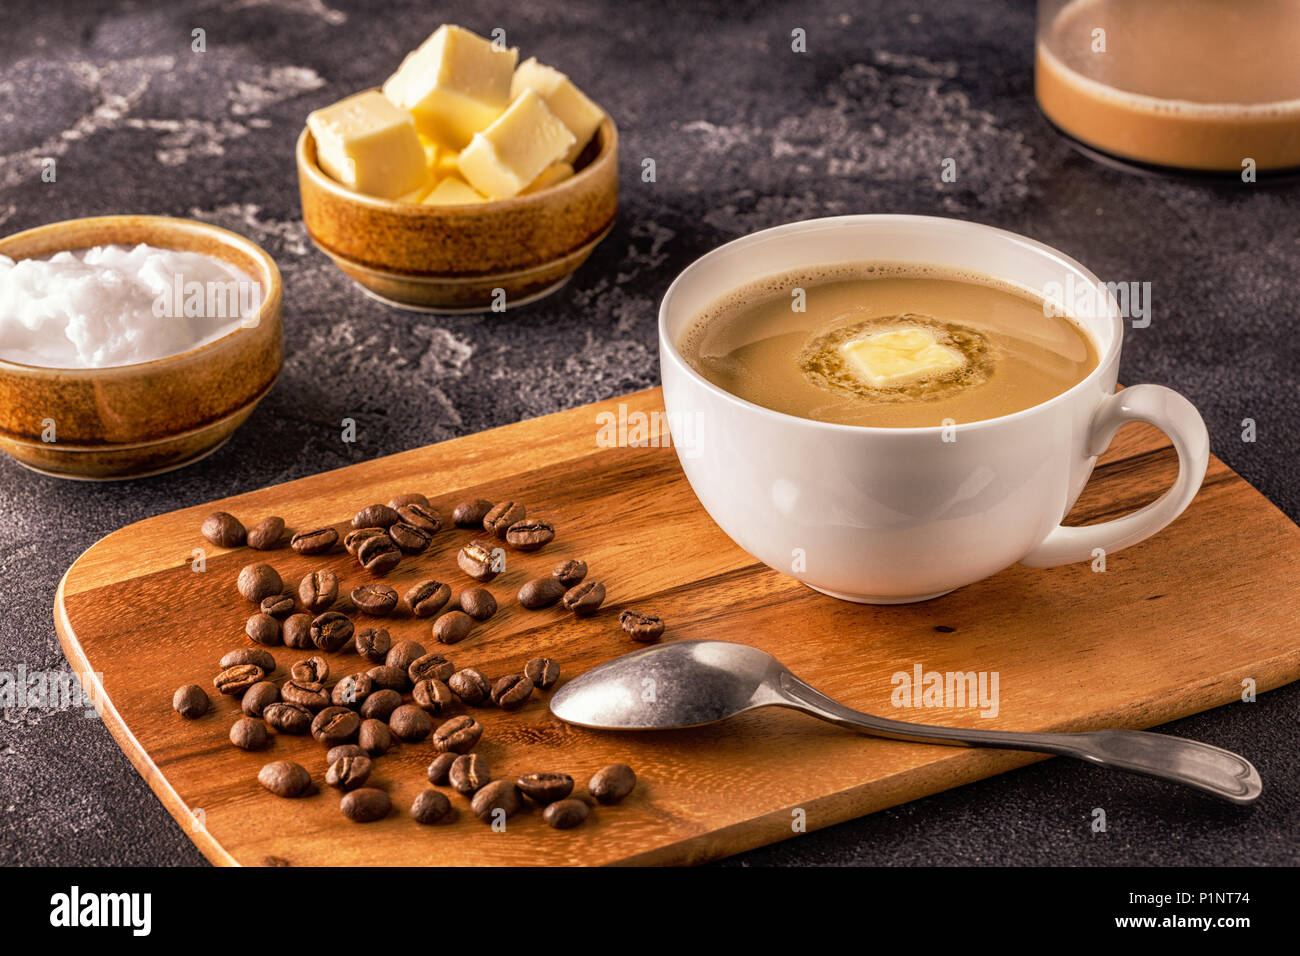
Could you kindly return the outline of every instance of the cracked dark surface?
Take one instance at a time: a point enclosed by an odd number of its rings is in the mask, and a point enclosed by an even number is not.
[[[1104,279],[1154,283],[1153,324],[1128,336],[1120,381],[1155,381],[1183,391],[1205,414],[1215,452],[1295,520],[1300,511],[1294,290],[1300,277],[1300,204],[1294,187],[1141,178],[1109,170],[1080,156],[1050,130],[1032,102],[1032,5],[1010,0],[935,5],[770,3],[739,12],[733,4],[504,3],[494,0],[464,6],[318,0],[108,4],[6,1],[0,13],[0,233],[76,216],[134,211],[197,217],[249,234],[276,256],[285,277],[286,366],[279,384],[227,446],[202,463],[164,477],[107,486],[54,482],[0,460],[0,571],[9,583],[0,632],[0,668],[67,669],[49,614],[58,577],[81,551],[107,532],[147,516],[656,384],[655,316],[659,296],[681,267],[726,239],[792,219],[857,212],[907,212],[973,219],[1025,233],[1078,258]],[[435,319],[390,310],[360,295],[305,239],[299,215],[292,146],[307,112],[379,80],[443,17],[484,32],[502,24],[511,43],[565,70],[612,113],[621,126],[623,201],[617,228],[570,284],[554,297],[505,315]],[[1300,758],[1294,746],[1300,691],[1295,685],[1164,728],[1246,753],[1259,766],[1267,791],[1253,811],[1228,809],[1155,782],[1054,760],[727,860],[728,864],[1196,864],[1300,862]],[[5,712],[0,731],[0,863],[193,864],[204,862],[98,722],[72,712]],[[1111,831],[1094,836],[1087,825],[1093,807],[1106,807]],[[39,160],[57,157],[57,183],[40,182]],[[340,418],[357,420],[357,443],[338,441]],[[792,28],[807,30],[809,53],[789,52]],[[658,182],[640,183],[641,158],[656,158]],[[1240,421],[1256,418],[1260,440],[1243,444]],[[192,29],[206,30],[207,53],[190,52]],[[957,182],[940,183],[940,162],[955,159]]]

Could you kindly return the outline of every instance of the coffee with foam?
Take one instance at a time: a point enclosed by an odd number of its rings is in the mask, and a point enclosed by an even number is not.
[[[934,426],[1000,417],[1042,403],[1082,380],[1098,364],[1097,351],[1089,336],[1068,318],[1048,314],[1041,299],[1028,290],[985,276],[914,264],[860,263],[804,270],[767,278],[735,290],[710,305],[689,325],[678,346],[689,364],[711,382],[747,401],[800,417],[841,424],[886,427]]]

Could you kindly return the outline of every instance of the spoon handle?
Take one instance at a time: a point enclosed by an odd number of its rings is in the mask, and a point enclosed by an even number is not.
[[[1214,746],[1182,738],[1140,731],[1108,729],[1084,733],[1025,733],[918,724],[882,718],[852,710],[823,695],[787,671],[780,675],[780,697],[775,703],[791,707],[833,723],[888,738],[928,743],[972,746],[1040,752],[1077,758],[1094,764],[1148,775],[1186,785],[1241,806],[1255,801],[1262,791],[1262,783],[1255,766],[1239,755]]]

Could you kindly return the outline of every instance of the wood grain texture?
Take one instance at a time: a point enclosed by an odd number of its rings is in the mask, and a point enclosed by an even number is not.
[[[471,710],[488,728],[480,747],[498,777],[558,769],[584,784],[594,770],[617,759],[637,769],[639,786],[623,805],[597,808],[584,827],[554,832],[530,809],[497,834],[472,817],[464,800],[448,790],[458,814],[452,823],[421,828],[406,813],[433,754],[429,743],[403,746],[377,761],[373,780],[393,795],[395,812],[382,822],[356,826],[340,815],[337,794],[324,785],[324,750],[309,738],[275,736],[265,752],[242,753],[226,741],[238,704],[214,694],[212,712],[197,721],[184,721],[169,706],[173,689],[187,682],[208,686],[224,651],[250,644],[241,629],[252,608],[233,589],[239,567],[266,559],[291,583],[313,568],[333,567],[347,589],[372,578],[341,550],[327,557],[214,548],[198,535],[202,517],[219,507],[252,524],[268,514],[281,514],[293,529],[332,523],[342,528],[358,508],[408,490],[425,492],[445,514],[464,497],[515,498],[556,523],[558,539],[540,553],[510,556],[509,570],[490,585],[503,609],[448,655],[497,677],[542,654],[562,661],[566,678],[635,648],[616,624],[622,607],[652,610],[669,622],[665,640],[709,638],[745,641],[774,653],[805,679],[848,705],[900,719],[1032,731],[1147,727],[1239,699],[1244,677],[1264,691],[1300,677],[1292,596],[1300,584],[1300,529],[1216,458],[1188,513],[1158,537],[1109,558],[1104,574],[1083,565],[1044,570],[1017,567],[925,604],[873,608],[835,601],[761,566],[727,539],[700,508],[668,446],[603,447],[597,442],[598,412],[661,410],[659,390],[650,390],[148,519],[108,535],[77,560],[60,585],[55,607],[56,628],[74,670],[94,675],[107,725],[142,775],[209,859],[222,864],[581,864],[698,862],[790,837],[792,810],[801,808],[815,829],[1042,759],[1032,754],[939,747],[865,738],[795,713],[769,709],[695,731],[616,735],[571,728],[550,717],[543,693],[517,713]],[[1097,522],[1138,507],[1169,485],[1177,463],[1162,434],[1145,425],[1123,429],[1073,512],[1073,523]],[[894,709],[890,676],[919,664],[929,671],[998,671],[1001,711],[990,720],[969,709]],[[512,601],[519,584],[569,556],[583,557],[610,593],[604,610],[581,621],[559,608],[526,613]],[[398,590],[426,576],[465,586],[454,555],[470,532],[450,530],[388,577]],[[310,770],[319,791],[296,801],[271,797],[254,780],[263,762],[294,758]],[[405,616],[386,623],[395,640],[412,638],[438,651],[427,622]],[[334,679],[365,667],[350,653],[330,655]],[[306,652],[277,648],[277,681]],[[207,571],[191,571],[192,551],[207,549]]]

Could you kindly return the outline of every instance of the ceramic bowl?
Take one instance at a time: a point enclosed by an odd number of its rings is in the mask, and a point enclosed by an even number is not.
[[[553,292],[567,280],[612,228],[618,201],[618,135],[614,123],[607,117],[576,164],[577,172],[567,180],[533,194],[469,205],[427,206],[365,196],[343,187],[319,168],[313,134],[305,128],[297,143],[297,162],[304,223],[314,243],[369,294],[402,308],[440,312],[479,312],[491,308],[503,289],[507,307],[522,304]]]
[[[0,254],[16,259],[48,256],[56,252],[99,245],[147,243],[154,246],[206,254],[237,266],[261,284],[264,299],[255,324],[241,327],[212,342],[164,359],[101,369],[68,369],[41,367],[0,360],[0,449],[31,469],[63,478],[105,480],[144,476],[180,467],[213,452],[243,423],[276,380],[283,360],[281,276],[272,258],[256,244],[232,232],[201,222],[163,217],[122,215],[69,220],[38,227],[0,239]]]

